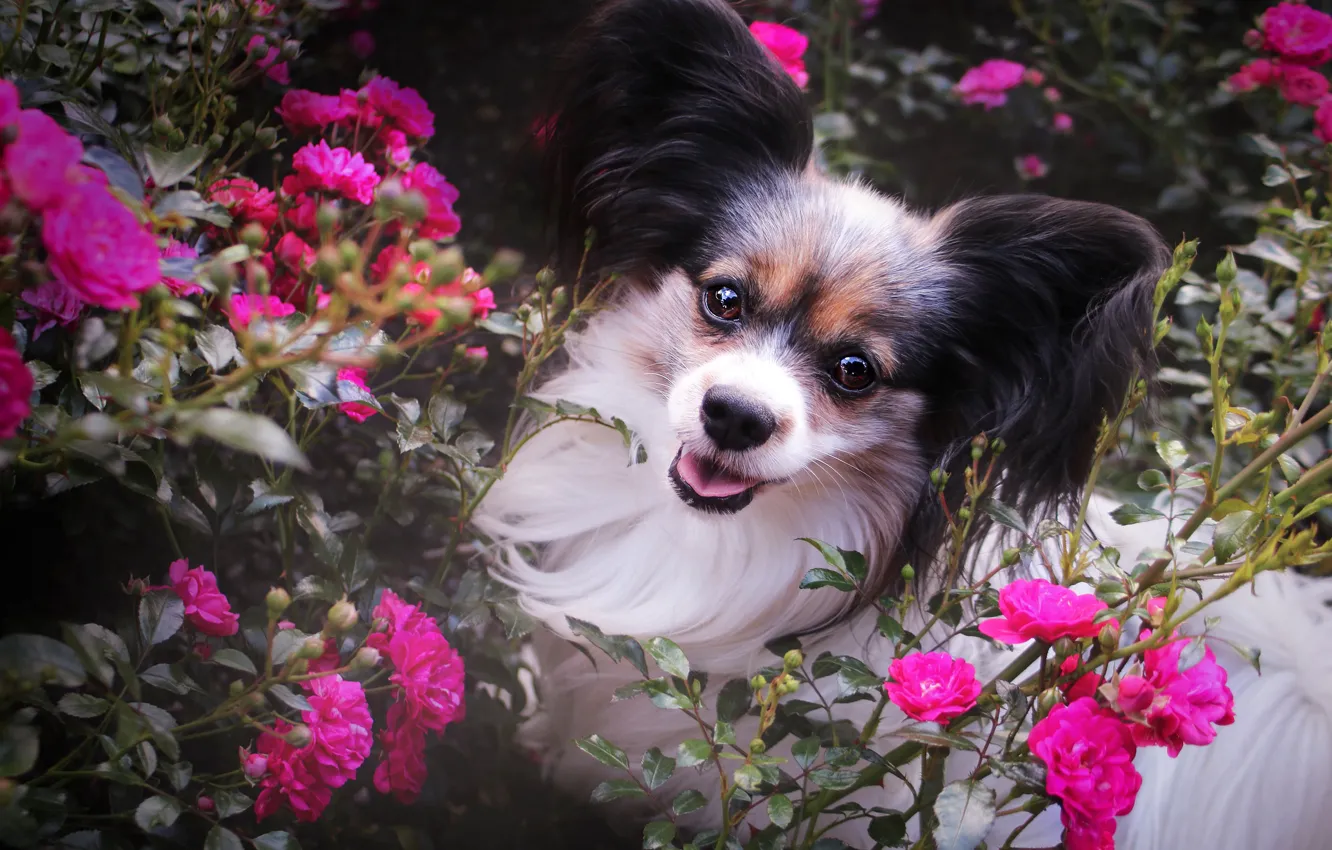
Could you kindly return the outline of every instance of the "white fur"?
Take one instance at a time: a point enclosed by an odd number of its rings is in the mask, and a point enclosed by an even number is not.
[[[837,488],[787,486],[760,493],[750,506],[734,516],[709,516],[685,506],[670,488],[666,471],[681,439],[663,400],[623,353],[654,330],[631,309],[601,315],[570,349],[571,367],[542,388],[541,397],[579,402],[631,423],[648,454],[648,462],[634,467],[618,433],[598,425],[559,424],[534,436],[481,506],[480,527],[500,542],[500,577],[519,590],[525,607],[551,629],[534,641],[541,677],[541,707],[525,732],[557,782],[584,795],[607,774],[595,761],[571,747],[572,738],[598,733],[626,749],[634,761],[653,745],[668,749],[699,731],[682,712],[656,709],[643,698],[613,704],[613,689],[638,677],[628,666],[600,659],[596,668],[569,645],[566,615],[593,622],[607,633],[669,637],[683,647],[696,668],[709,671],[713,689],[774,660],[762,647],[771,638],[818,625],[841,611],[847,596],[831,590],[798,591],[799,578],[819,559],[798,537],[815,537],[852,550],[868,545],[871,530],[904,515],[911,496],[904,484],[892,503],[860,504]],[[1146,778],[1134,812],[1122,819],[1118,846],[1127,850],[1278,850],[1316,850],[1332,846],[1332,808],[1322,800],[1332,784],[1332,623],[1326,613],[1332,584],[1291,575],[1263,575],[1254,594],[1240,593],[1210,611],[1223,619],[1213,635],[1263,650],[1262,678],[1218,640],[1212,643],[1229,672],[1237,719],[1206,748],[1188,748],[1175,760],[1158,747],[1141,750],[1137,763]],[[856,655],[881,672],[891,658],[891,647],[877,638],[872,617],[862,616],[805,645],[808,658],[825,650]],[[1102,539],[1130,556],[1165,539],[1166,529],[1157,522],[1121,529],[1107,518],[1099,500],[1090,516]],[[996,653],[978,640],[958,637],[947,648],[974,661],[982,678],[999,670],[1012,653]],[[715,796],[717,775],[684,769],[657,795],[660,804],[687,786]],[[1052,807],[1023,836],[1018,847],[1051,847],[1059,842],[1058,812]],[[885,788],[864,789],[855,798],[867,805],[907,808],[910,793],[890,778]],[[889,707],[876,746],[883,752],[906,719]],[[855,846],[866,846],[863,823],[828,833]],[[838,716],[863,723],[872,703],[837,706]],[[720,812],[715,800],[685,825],[715,825]],[[996,847],[1021,819],[1015,816],[996,825],[990,846]],[[975,767],[975,755],[962,753],[948,771],[961,776]],[[539,565],[526,559],[524,544],[545,545]],[[753,719],[746,718],[736,731],[741,742],[753,736]],[[807,685],[799,698],[819,699]]]

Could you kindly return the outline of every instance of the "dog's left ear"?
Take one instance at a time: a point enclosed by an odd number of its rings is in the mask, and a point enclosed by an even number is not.
[[[933,351],[919,386],[931,399],[922,436],[935,466],[960,466],[969,461],[968,442],[979,432],[1005,440],[1000,496],[1024,512],[1079,492],[1088,474],[1097,434],[1105,414],[1114,415],[1135,373],[1150,378],[1154,363],[1151,316],[1154,288],[1171,255],[1153,226],[1138,217],[1105,205],[1026,195],[972,199],[943,210],[932,222],[940,257],[946,268],[938,324],[928,330],[927,349]]]

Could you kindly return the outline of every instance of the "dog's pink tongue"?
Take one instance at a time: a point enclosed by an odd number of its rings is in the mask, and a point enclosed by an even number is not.
[[[759,483],[758,481],[736,477],[708,463],[702,463],[692,454],[684,452],[678,462],[677,471],[683,481],[700,496],[707,498],[724,498],[744,492]]]

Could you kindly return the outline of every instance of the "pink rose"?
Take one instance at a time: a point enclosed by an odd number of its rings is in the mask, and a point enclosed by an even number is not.
[[[488,358],[488,349],[484,346],[466,347],[464,353],[464,357],[468,360],[474,363],[484,363]]]
[[[283,301],[275,295],[234,294],[226,311],[232,328],[238,331],[247,329],[256,317],[279,318],[294,314],[296,310],[294,305]]]
[[[433,167],[425,163],[418,163],[401,177],[404,191],[415,190],[421,193],[425,199],[427,207],[426,217],[417,227],[417,233],[421,238],[442,239],[457,235],[461,223],[452,206],[459,196],[458,190],[445,180],[444,176]]]
[[[1039,69],[1033,68],[1027,68],[1024,73],[1022,79],[1024,83],[1037,87],[1041,86],[1045,81],[1045,75]]]
[[[1332,143],[1332,98],[1319,104],[1314,114],[1314,134],[1325,143]]]
[[[318,205],[313,197],[308,195],[300,195],[293,200],[284,213],[285,220],[294,230],[314,235],[317,231],[316,217]]]
[[[1284,2],[1265,10],[1261,20],[1265,47],[1288,61],[1303,64],[1320,64],[1326,61],[1332,48],[1332,17],[1304,5]]]
[[[339,409],[350,418],[359,423],[364,422],[378,412],[374,407],[363,402],[352,401],[340,403]],[[365,380],[366,370],[362,368],[344,368],[337,370],[336,381],[346,381],[369,393],[369,389]]]
[[[160,279],[159,254],[154,238],[125,206],[105,188],[94,183],[84,183],[67,192],[58,203],[45,211],[42,226],[42,240],[48,253],[48,265],[56,281],[72,289],[83,301],[111,309],[136,308],[138,301],[133,294],[157,284]]]
[[[377,146],[379,154],[385,162],[397,168],[403,168],[410,164],[412,152],[405,134],[398,130],[390,129],[381,133],[378,139]]]
[[[1048,164],[1036,154],[1030,154],[1019,158],[1015,163],[1015,167],[1020,178],[1027,180],[1039,179],[1047,175],[1049,170]]]
[[[1006,92],[1022,83],[1026,69],[1022,64],[1003,59],[990,59],[966,71],[954,88],[964,104],[983,104],[987,110],[1004,105],[1007,101]]]
[[[355,113],[338,95],[325,95],[306,90],[289,90],[284,95],[280,104],[275,111],[293,133],[311,130],[318,130],[346,119]]]
[[[239,616],[232,612],[229,601],[218,589],[216,575],[201,566],[190,568],[187,560],[181,559],[172,563],[169,568],[169,577],[171,588],[185,603],[184,613],[187,620],[199,631],[208,635],[221,637],[237,634]]]
[[[434,619],[425,615],[417,606],[409,606],[387,589],[373,614],[376,621],[385,620],[385,631],[371,634],[366,643],[388,658],[394,669],[389,680],[395,685],[407,719],[427,730],[440,731],[448,724],[461,719],[465,713],[463,660],[444,637]]]
[[[1074,123],[1072,117],[1066,113],[1057,113],[1053,116],[1051,127],[1054,132],[1064,134],[1072,133]]]
[[[380,76],[369,81],[360,91],[365,98],[370,109],[390,127],[400,130],[413,139],[424,141],[434,135],[434,116],[421,95],[414,89],[401,87],[393,80]]]
[[[268,771],[268,756],[261,753],[252,753],[242,746],[239,750],[239,757],[244,775],[248,778],[254,780],[261,778]]]
[[[1179,668],[1181,654],[1191,641],[1185,637],[1177,637],[1165,646],[1144,653],[1144,684],[1156,689],[1154,698],[1145,710],[1146,726],[1135,724],[1132,729],[1135,742],[1141,746],[1166,746],[1171,757],[1176,757],[1185,745],[1205,746],[1216,737],[1214,725],[1223,726],[1234,723],[1234,698],[1227,685],[1227,672],[1216,660],[1210,647],[1205,647],[1203,659],[1180,673]]]
[[[19,120],[20,110],[20,99],[18,91],[15,85],[7,80],[0,79],[0,128],[8,127]]]
[[[1241,67],[1239,71],[1228,79],[1227,86],[1231,91],[1237,93],[1251,91],[1260,87],[1274,85],[1279,81],[1281,74],[1281,66],[1267,59],[1259,58]]]
[[[212,200],[227,207],[237,227],[253,222],[258,223],[268,229],[277,222],[278,212],[275,193],[271,190],[262,189],[253,180],[238,177],[217,181],[208,188],[208,195]]]
[[[1133,675],[1122,677],[1118,684],[1115,705],[1121,712],[1127,715],[1138,715],[1146,711],[1151,705],[1156,695],[1153,685],[1142,677]]]
[[[1084,697],[1095,697],[1098,689],[1102,683],[1102,677],[1094,671],[1090,671],[1070,683],[1058,685],[1064,694],[1067,701],[1071,702]],[[1065,659],[1060,668],[1060,677],[1070,675],[1078,669],[1082,661],[1079,656],[1073,655]]]
[[[84,150],[79,140],[68,134],[51,118],[39,110],[29,109],[20,112],[17,117],[18,134],[16,139],[4,147],[3,162],[13,194],[31,209],[41,212],[61,200],[71,190],[71,171],[78,165]]]
[[[265,73],[268,78],[282,85],[290,85],[289,65],[285,62],[278,62],[280,55],[280,48],[276,45],[267,45],[263,36],[256,34],[248,41],[246,49],[247,53],[255,53],[261,48],[266,48],[262,56],[256,58],[256,67]]]
[[[914,653],[893,661],[889,668],[889,680],[883,685],[890,701],[910,717],[916,720],[945,723],[973,708],[982,689],[972,665],[945,652]]]
[[[185,297],[203,292],[203,288],[192,280],[169,277],[165,277],[162,281],[176,297]],[[198,258],[198,253],[195,248],[187,244],[171,239],[161,255],[164,258]]]
[[[385,755],[374,772],[373,781],[376,789],[382,794],[393,794],[398,801],[404,804],[415,803],[427,777],[427,768],[425,760],[425,729],[411,719],[404,704],[399,701],[390,706],[388,713],[388,727],[379,737]]]
[[[978,626],[981,632],[1000,642],[1016,644],[1035,639],[1051,643],[1062,637],[1077,639],[1095,636],[1100,631],[1100,624],[1093,622],[1096,615],[1108,606],[1091,594],[1079,594],[1068,588],[1053,584],[1044,579],[1025,580],[1021,578],[1000,589],[999,606],[1003,616],[982,621]]]
[[[1056,87],[1046,87],[1043,91],[1043,95],[1046,100],[1051,103],[1059,103],[1062,99],[1062,94]]]
[[[295,233],[289,231],[283,235],[274,248],[273,255],[286,269],[297,273],[309,270],[313,265],[315,258],[315,251]]]
[[[808,37],[796,30],[781,24],[766,22],[753,22],[749,28],[751,33],[777,60],[782,67],[802,89],[808,85],[809,77],[803,58],[808,46]]]
[[[1115,850],[1114,830],[1102,824],[1094,827],[1077,827],[1066,829],[1063,844],[1065,850]]]
[[[321,140],[316,144],[308,144],[297,151],[292,160],[295,173],[284,178],[282,188],[287,195],[295,195],[313,189],[335,193],[364,204],[372,203],[374,190],[381,180],[372,165],[366,162],[360,153],[353,153],[344,147],[330,148],[327,141]]]
[[[7,329],[0,328],[0,440],[15,436],[19,426],[31,412],[30,397],[34,389],[35,382],[17,349],[16,342]]]
[[[72,289],[58,282],[49,280],[35,288],[23,291],[19,297],[24,303],[19,310],[21,316],[38,320],[31,338],[36,339],[47,330],[57,325],[64,327],[74,324],[82,314],[86,305]]]
[[[376,47],[375,39],[370,32],[363,30],[356,30],[349,36],[349,46],[352,53],[359,59],[363,61],[368,59],[374,52]]]
[[[315,822],[331,801],[332,789],[322,779],[313,762],[306,754],[314,748],[313,742],[302,748],[294,747],[281,738],[294,727],[284,719],[277,719],[272,728],[273,734],[261,733],[256,742],[256,752],[266,758],[268,771],[259,782],[261,790],[254,804],[255,819],[261,821],[276,813],[284,803],[292,810],[297,820],[303,822]]]
[[[1329,82],[1322,73],[1300,66],[1285,66],[1280,69],[1279,89],[1283,98],[1291,103],[1310,106],[1318,104],[1324,96],[1328,94]]]
[[[1131,812],[1142,779],[1133,765],[1136,749],[1130,729],[1112,713],[1099,707],[1093,698],[1083,698],[1066,705],[1056,705],[1045,718],[1034,725],[1028,737],[1028,746],[1033,755],[1047,765],[1046,792],[1060,800],[1062,822],[1068,833],[1077,833],[1080,841],[1101,833],[1113,836],[1116,816]],[[1083,843],[1083,847],[1099,845]]]
[[[339,668],[341,664],[338,640],[330,637],[324,639],[323,651],[319,657],[308,661],[307,671],[311,673],[321,673],[330,672]]]

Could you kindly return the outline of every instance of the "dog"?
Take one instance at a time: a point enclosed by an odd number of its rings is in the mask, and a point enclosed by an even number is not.
[[[1098,430],[1136,375],[1150,375],[1153,363],[1150,321],[1154,289],[1171,253],[1143,219],[1104,205],[1029,195],[972,198],[927,215],[857,182],[831,178],[815,167],[811,116],[802,94],[723,0],[616,0],[593,15],[570,53],[559,107],[545,141],[561,264],[613,273],[611,300],[567,344],[567,361],[536,395],[583,405],[631,426],[634,444],[595,422],[565,422],[534,432],[479,508],[475,521],[495,543],[496,575],[516,589],[524,608],[547,627],[534,641],[541,705],[524,730],[555,781],[582,794],[613,773],[573,747],[573,739],[597,732],[638,758],[654,745],[668,751],[699,731],[691,717],[637,700],[613,702],[614,690],[638,677],[627,664],[593,663],[573,646],[569,617],[593,623],[605,633],[670,638],[717,684],[776,662],[764,645],[782,636],[801,635],[809,659],[823,651],[856,655],[883,674],[893,652],[853,593],[799,589],[801,578],[821,557],[801,536],[865,553],[871,594],[901,586],[904,567],[934,576],[948,529],[930,470],[952,472],[944,497],[956,500],[976,434],[1007,444],[996,460],[995,496],[1025,516],[1064,515],[1087,480]],[[1170,759],[1156,747],[1138,753],[1144,784],[1134,811],[1120,820],[1119,847],[1316,850],[1332,842],[1332,809],[1321,800],[1332,783],[1332,671],[1326,584],[1291,575],[1264,575],[1255,589],[1219,604],[1214,636],[1263,649],[1262,677],[1220,640],[1213,643],[1230,676],[1237,720],[1211,744]],[[1119,528],[1098,498],[1087,516],[1101,543],[1132,555],[1167,539],[1160,523]],[[710,805],[679,820],[683,827],[719,824],[716,776],[681,769],[659,798],[695,786]],[[962,637],[948,648],[992,675],[1012,657],[981,641]],[[1050,847],[1061,839],[1053,806],[1025,831],[1016,846]],[[858,802],[905,810],[911,793],[890,777],[885,787],[858,790]],[[862,820],[826,833],[856,847],[871,845]],[[863,724],[872,702],[837,706],[851,723]],[[977,563],[997,563],[998,532],[989,532]],[[998,846],[1021,818],[996,821],[989,846]],[[756,719],[738,721],[738,740],[752,738]],[[880,729],[905,721],[891,706]],[[628,806],[620,816],[632,821],[649,813]],[[974,769],[973,754],[949,776]]]

